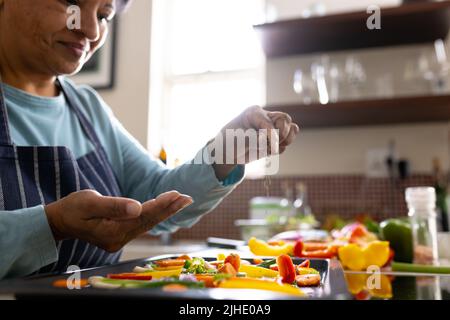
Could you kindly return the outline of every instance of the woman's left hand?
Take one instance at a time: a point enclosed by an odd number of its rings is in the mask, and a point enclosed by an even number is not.
[[[267,135],[262,139],[268,142],[266,145],[258,144],[256,152],[258,160],[260,153],[262,147],[267,148],[267,155],[273,155],[282,154],[290,144],[294,141],[300,130],[298,125],[293,123],[292,119],[288,114],[281,112],[269,112],[258,106],[254,106],[247,109],[223,128],[219,134],[223,137],[224,153],[224,159],[227,159],[227,152],[229,152],[226,147],[227,143],[227,132],[234,132],[228,130],[236,130],[241,129],[245,131],[251,129],[255,131],[259,139],[263,134]],[[252,159],[249,157],[252,147],[246,141],[244,150],[238,150],[239,148],[235,146],[234,155],[233,159],[234,163],[229,163],[225,160],[223,164],[213,163],[216,174],[219,180],[224,180],[237,164],[248,163],[257,159]],[[266,130],[260,131],[262,129]]]

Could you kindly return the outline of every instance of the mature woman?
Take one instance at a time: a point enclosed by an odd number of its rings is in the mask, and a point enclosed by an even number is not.
[[[144,232],[155,234],[174,231],[181,227],[190,227],[220,202],[243,178],[245,166],[232,164],[203,164],[187,163],[174,170],[169,170],[153,159],[126,131],[114,117],[99,95],[89,87],[77,86],[62,76],[77,73],[83,65],[104,42],[108,32],[108,23],[126,4],[127,0],[0,0],[0,279],[40,273],[65,271],[70,264],[85,268],[118,262],[122,246]],[[293,140],[300,130],[286,114],[268,113],[254,106],[228,124],[224,129],[251,128],[279,129],[279,152],[283,151]],[[71,5],[79,6],[81,14],[81,28],[72,30],[67,27],[68,14],[66,9]]]

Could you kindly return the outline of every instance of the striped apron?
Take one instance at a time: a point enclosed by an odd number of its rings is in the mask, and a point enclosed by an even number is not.
[[[2,86],[0,80],[0,209],[9,211],[49,204],[77,191],[89,189],[94,190],[105,196],[121,196],[121,191],[105,152],[92,126],[79,107],[80,102],[64,82],[57,80],[71,110],[78,118],[85,134],[94,146],[94,151],[76,160],[71,150],[65,147],[51,146],[37,146],[25,147],[15,145],[12,141],[9,131],[7,111]],[[83,269],[98,266],[115,263],[119,260],[121,251],[111,254],[93,245],[77,239],[71,239],[57,242],[58,261],[39,270],[35,273],[58,273],[66,271],[69,265],[76,265]]]

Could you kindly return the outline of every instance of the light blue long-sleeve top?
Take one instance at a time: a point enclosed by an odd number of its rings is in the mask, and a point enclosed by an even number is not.
[[[130,135],[113,115],[110,109],[96,92],[88,86],[76,86],[69,80],[63,79],[81,102],[80,107],[93,126],[108,156],[124,196],[144,202],[166,191],[175,190],[191,196],[195,204],[156,226],[150,233],[173,232],[182,227],[191,227],[204,215],[216,207],[225,196],[229,194],[244,177],[244,166],[239,166],[223,181],[218,180],[211,165],[187,163],[175,169],[169,170],[159,161],[155,159]],[[78,119],[70,109],[62,93],[56,97],[37,97],[3,83],[12,141],[19,146],[65,146],[72,150],[77,159],[94,150],[93,146],[84,133]],[[58,254],[55,242],[43,206],[12,211],[0,211],[0,279],[27,275],[57,260]],[[132,106],[124,106],[132,111]]]

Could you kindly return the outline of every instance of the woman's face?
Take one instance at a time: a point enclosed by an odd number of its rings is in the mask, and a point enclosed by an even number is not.
[[[94,53],[98,49],[104,44],[108,31],[108,23],[115,16],[115,9],[114,0],[0,0],[0,57],[15,68],[22,67],[39,73],[53,75],[68,75],[78,72]],[[74,5],[78,6],[79,10],[72,10]],[[73,28],[77,26],[79,20],[79,28]]]

